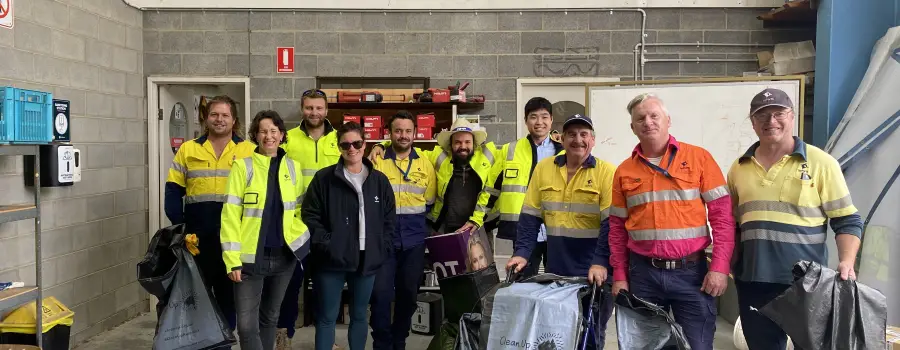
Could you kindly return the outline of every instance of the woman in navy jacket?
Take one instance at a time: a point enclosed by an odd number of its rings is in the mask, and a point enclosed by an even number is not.
[[[337,164],[319,170],[308,187],[302,206],[302,219],[311,232],[311,264],[313,284],[317,299],[315,350],[331,350],[335,336],[335,323],[339,312],[341,293],[346,282],[351,292],[349,338],[350,350],[364,350],[368,331],[367,310],[377,271],[392,248],[392,237],[396,213],[395,200],[391,184],[384,174],[374,169],[372,163],[364,158],[365,144],[362,126],[351,121],[338,127],[337,134],[341,155]]]

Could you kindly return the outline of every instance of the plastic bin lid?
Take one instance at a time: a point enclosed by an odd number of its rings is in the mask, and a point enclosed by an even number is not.
[[[15,310],[7,315],[0,323],[0,333],[34,334],[36,323],[35,302],[32,302]],[[42,304],[42,332],[45,333],[57,325],[71,326],[74,321],[74,313],[54,297],[51,296],[43,299]],[[5,350],[1,346],[0,350]]]
[[[0,350],[40,350],[42,349],[38,347],[33,345],[29,345],[7,344],[0,344]]]

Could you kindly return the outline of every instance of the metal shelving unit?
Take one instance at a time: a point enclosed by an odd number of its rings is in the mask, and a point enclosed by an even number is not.
[[[33,219],[35,227],[34,233],[35,245],[35,285],[18,288],[11,288],[0,292],[0,313],[19,307],[32,301],[36,301],[36,340],[38,348],[42,347],[42,298],[41,282],[42,276],[40,207],[40,153],[38,145],[0,145],[0,156],[17,156],[34,157],[34,172],[35,176],[34,197],[34,203],[30,204],[0,205],[0,224],[24,220]]]

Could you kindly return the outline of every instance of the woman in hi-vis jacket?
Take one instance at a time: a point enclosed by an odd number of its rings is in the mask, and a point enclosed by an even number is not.
[[[298,164],[285,155],[285,151],[279,147],[286,139],[284,122],[276,111],[262,111],[256,115],[250,127],[249,138],[258,147],[251,156],[235,162],[228,179],[225,202],[222,213],[221,239],[227,275],[235,284],[234,289],[240,347],[245,350],[270,350],[274,348],[276,327],[281,303],[297,262],[303,259],[309,252],[310,233],[301,219],[300,203],[305,191]]]

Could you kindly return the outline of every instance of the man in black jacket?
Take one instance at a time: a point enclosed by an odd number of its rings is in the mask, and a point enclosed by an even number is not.
[[[319,170],[310,184],[302,204],[302,218],[310,230],[312,249],[310,266],[313,271],[313,283],[317,299],[315,350],[331,350],[335,336],[335,323],[338,315],[343,287],[346,281],[352,294],[348,335],[350,350],[364,350],[368,330],[367,309],[377,271],[392,250],[392,240],[396,213],[395,200],[390,182],[384,174],[374,169],[373,164],[363,157],[365,146],[362,127],[357,123],[351,122],[339,126],[337,135],[342,157],[337,164]]]

